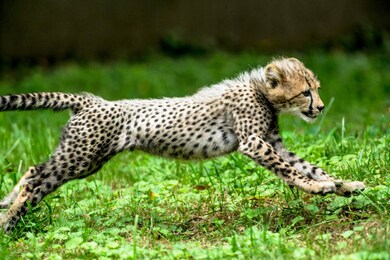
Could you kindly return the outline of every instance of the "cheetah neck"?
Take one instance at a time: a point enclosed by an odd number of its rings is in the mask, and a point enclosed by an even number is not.
[[[226,79],[221,82],[208,87],[204,87],[192,96],[190,97],[196,101],[210,101],[221,96],[228,91],[234,88],[245,86],[249,86],[251,85],[257,87],[264,96],[265,94],[265,72],[264,68],[260,67],[240,74],[235,78],[231,79]]]

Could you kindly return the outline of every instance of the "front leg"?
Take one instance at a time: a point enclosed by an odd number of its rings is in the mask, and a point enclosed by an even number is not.
[[[280,136],[277,127],[268,135],[267,139],[274,148],[281,156],[287,162],[305,176],[311,179],[319,181],[334,181],[336,185],[336,194],[343,196],[348,196],[354,193],[362,191],[365,189],[364,183],[357,181],[349,182],[337,179],[331,176],[325,171],[319,167],[310,163],[303,159],[298,157],[295,153],[289,151],[283,147],[282,140]]]
[[[272,146],[256,135],[252,135],[240,143],[239,147],[239,151],[248,156],[274,173],[288,184],[296,187],[306,192],[317,194],[324,194],[336,192],[336,187],[334,181],[323,181],[319,182],[301,174],[278,154]]]
[[[285,149],[282,143],[282,139],[278,133],[277,127],[267,136],[267,140],[283,159],[287,161],[292,166],[298,170],[301,173],[309,178],[319,181],[334,181],[336,180],[325,171],[317,166],[310,163],[303,159],[298,157],[296,154]]]

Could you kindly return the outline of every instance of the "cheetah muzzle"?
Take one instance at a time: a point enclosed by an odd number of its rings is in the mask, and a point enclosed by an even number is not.
[[[0,202],[0,208],[9,208],[0,218],[0,226],[7,232],[13,229],[22,216],[26,214],[30,206],[35,206],[48,194],[70,180],[83,178],[96,172],[114,155],[125,150],[141,150],[157,155],[185,159],[205,159],[223,155],[237,150],[277,175],[289,185],[310,193],[324,195],[330,193],[346,196],[365,189],[363,182],[346,182],[335,179],[318,167],[309,163],[283,147],[278,127],[278,115],[282,113],[293,113],[308,121],[315,119],[325,107],[318,93],[320,84],[313,72],[306,68],[303,63],[294,58],[274,60],[266,66],[243,73],[237,77],[202,89],[192,96],[160,99],[107,101],[91,94],[45,93],[20,94],[0,96],[0,111],[49,109],[56,110],[72,110],[72,115],[62,132],[60,143],[48,161],[31,167],[25,173],[10,194]]]

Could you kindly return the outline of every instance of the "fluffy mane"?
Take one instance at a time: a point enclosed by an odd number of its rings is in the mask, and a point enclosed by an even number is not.
[[[232,88],[239,87],[245,85],[253,84],[256,85],[265,84],[265,72],[263,67],[259,67],[250,71],[244,72],[240,74],[236,77],[232,79],[226,79],[221,82],[201,89],[196,93],[190,97],[192,100],[199,101],[207,101],[212,100],[224,94],[228,90]]]

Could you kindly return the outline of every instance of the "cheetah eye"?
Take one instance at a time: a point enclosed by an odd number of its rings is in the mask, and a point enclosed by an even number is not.
[[[303,92],[301,93],[306,97],[310,96],[310,90],[307,90]]]
[[[270,84],[272,88],[275,88],[278,84],[278,82],[276,80],[272,79],[271,81],[270,79]]]

